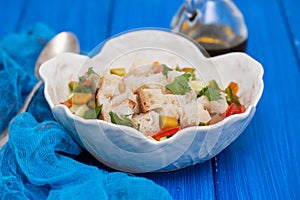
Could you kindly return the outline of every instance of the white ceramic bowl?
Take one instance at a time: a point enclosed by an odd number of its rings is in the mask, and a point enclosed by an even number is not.
[[[206,161],[217,155],[239,136],[251,121],[263,91],[263,68],[259,63],[244,53],[232,53],[211,58],[204,57],[195,44],[189,40],[176,34],[161,30],[139,30],[120,35],[109,40],[103,45],[99,46],[93,58],[69,53],[62,54],[44,63],[39,71],[45,83],[45,97],[51,108],[54,116],[70,133],[75,140],[101,162],[117,170],[136,173],[174,170]],[[171,138],[163,141],[155,141],[148,138],[133,128],[117,125],[100,120],[86,120],[72,114],[68,108],[58,103],[65,100],[69,92],[68,87],[68,82],[75,79],[93,65],[96,72],[100,73],[109,66],[129,66],[133,63],[140,65],[151,63],[155,60],[171,65],[178,64],[182,66],[187,65],[196,67],[203,79],[208,80],[215,79],[221,85],[226,86],[229,82],[234,81],[238,83],[240,100],[247,108],[246,113],[233,115],[214,125],[185,128],[181,130]]]

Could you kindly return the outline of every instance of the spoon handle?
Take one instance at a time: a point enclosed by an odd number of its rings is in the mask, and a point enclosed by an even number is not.
[[[18,113],[22,113],[27,111],[28,107],[30,104],[32,100],[32,99],[37,91],[43,83],[43,81],[39,80],[33,88],[30,93],[27,97],[22,107],[19,111]]]
[[[6,127],[6,129],[1,133],[0,138],[0,150],[4,144],[8,141],[8,127]]]

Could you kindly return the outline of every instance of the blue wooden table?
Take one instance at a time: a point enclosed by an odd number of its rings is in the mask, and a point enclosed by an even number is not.
[[[250,1],[234,0],[244,15],[249,35],[248,46],[246,52],[261,63],[264,67],[265,72],[264,77],[265,89],[261,100],[258,105],[256,114],[249,126],[241,136],[217,156],[207,162],[176,171],[165,173],[150,173],[136,175],[149,178],[167,189],[174,198],[179,200],[186,199],[300,199],[300,146],[300,84],[300,1],[294,0],[254,0]],[[183,0],[100,0],[96,1],[52,0],[45,1],[35,0],[0,0],[0,37],[12,32],[20,31],[39,22],[43,22],[57,32],[66,30],[74,32],[78,37],[83,51],[90,51],[100,42],[115,34],[131,29],[141,27],[158,27],[169,28],[172,17],[181,4]]]

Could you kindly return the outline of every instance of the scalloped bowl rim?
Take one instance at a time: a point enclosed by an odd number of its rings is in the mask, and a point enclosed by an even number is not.
[[[249,105],[244,113],[240,114],[232,115],[215,124],[207,126],[195,126],[182,129],[176,134],[172,137],[166,140],[160,141],[151,140],[140,132],[139,131],[129,127],[114,124],[104,121],[95,119],[91,119],[87,120],[79,117],[71,113],[69,109],[62,105],[55,105],[50,94],[48,92],[48,82],[50,79],[44,71],[47,65],[52,65],[58,57],[57,56],[49,60],[42,64],[40,71],[41,76],[45,83],[44,93],[47,101],[53,113],[53,109],[62,109],[66,114],[68,118],[88,125],[94,124],[95,125],[99,125],[103,124],[107,127],[116,128],[122,128],[127,133],[131,133],[131,136],[135,134],[146,142],[152,145],[159,145],[171,142],[174,140],[180,140],[181,137],[184,137],[185,134],[180,134],[182,133],[191,131],[191,130],[199,132],[204,131],[209,131],[220,128],[225,124],[245,119],[249,117],[253,117],[257,105],[262,95],[264,86],[263,80],[263,76],[264,70],[260,63],[255,60],[248,55],[244,53],[235,52],[237,53],[230,53],[210,58],[203,58],[206,59],[210,59],[214,60],[223,59],[230,56],[235,57],[243,57],[246,59],[250,59],[253,64],[258,68],[258,78],[260,86],[261,86],[256,94],[253,100],[253,104]],[[90,59],[86,56],[80,55],[76,55],[72,53],[62,53],[66,56],[70,55],[75,56],[82,57],[82,59]],[[123,168],[117,167],[115,169],[121,169]],[[132,171],[128,169],[124,171]],[[133,171],[134,172],[140,172],[138,171]],[[252,116],[250,116],[252,112]]]

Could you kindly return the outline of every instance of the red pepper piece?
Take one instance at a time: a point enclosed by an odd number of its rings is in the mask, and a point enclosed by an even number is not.
[[[81,84],[84,86],[86,86],[90,84],[89,80],[87,79]]]
[[[59,103],[65,105],[69,108],[73,107],[72,106],[72,103],[67,100],[68,101],[61,102]]]
[[[175,126],[177,127],[167,128],[160,131],[151,137],[154,139],[158,141],[163,137],[170,136],[174,135],[175,134],[180,130],[180,126]]]
[[[244,105],[239,106],[234,103],[231,103],[227,109],[225,113],[225,117],[227,117],[234,114],[239,114],[245,112],[246,109]]]

